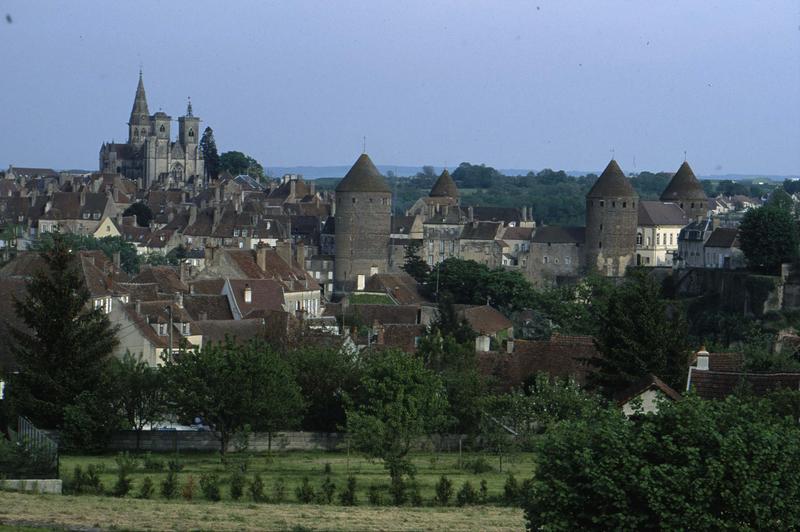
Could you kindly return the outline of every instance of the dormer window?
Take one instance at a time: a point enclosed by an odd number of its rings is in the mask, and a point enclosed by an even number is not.
[[[90,213],[86,212],[84,212],[83,215],[83,219],[89,219],[90,217]]]
[[[181,323],[180,326],[181,334],[185,336],[191,335],[190,330],[190,324],[188,323]]]
[[[95,212],[93,216],[94,220],[99,220],[100,218],[101,213],[97,212]]]
[[[166,336],[167,334],[167,325],[165,324],[158,324],[158,334],[161,336]]]

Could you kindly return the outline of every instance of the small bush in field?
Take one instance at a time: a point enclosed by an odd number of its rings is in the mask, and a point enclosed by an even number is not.
[[[478,494],[472,485],[470,481],[466,481],[458,492],[456,496],[456,502],[458,506],[472,505],[477,503],[478,498]]]
[[[218,501],[221,499],[221,495],[219,483],[219,479],[215,473],[206,473],[201,476],[200,481],[200,487],[206,499],[212,501]]]
[[[132,482],[129,475],[135,470],[138,464],[138,460],[126,453],[120,453],[115,459],[117,466],[117,480],[112,490],[112,494],[117,497],[123,497],[128,494],[132,486]]]
[[[196,488],[196,483],[193,475],[189,475],[186,482],[183,486],[181,490],[182,497],[186,500],[193,500],[195,494]]]
[[[143,466],[146,471],[151,472],[162,472],[165,467],[165,462],[158,458],[154,458],[150,452],[147,452],[143,460]]]
[[[357,485],[356,478],[353,476],[348,477],[346,487],[341,491],[339,495],[340,503],[344,506],[355,506],[357,503],[356,489]]]
[[[160,489],[161,495],[166,499],[172,499],[178,496],[179,485],[177,472],[171,469],[167,473],[166,478],[161,482]]]
[[[144,478],[141,485],[138,493],[136,498],[145,499],[149,499],[153,496],[154,488],[153,482],[149,476]]]
[[[335,484],[331,480],[330,476],[326,476],[322,483],[318,496],[319,500],[322,504],[332,504],[335,492]]]
[[[509,473],[504,484],[503,501],[509,505],[517,505],[520,501],[521,491],[518,483],[513,473]]]
[[[230,481],[230,488],[231,498],[234,500],[239,500],[242,496],[244,492],[245,486],[245,477],[242,471],[236,468],[231,476]]]
[[[308,477],[304,477],[300,486],[297,487],[295,491],[296,496],[299,502],[308,504],[314,502],[315,498],[315,490],[311,485],[309,481]]]
[[[264,493],[264,482],[259,474],[255,474],[253,478],[248,487],[249,492],[250,496],[254,502],[266,502],[266,497]]]
[[[442,475],[437,483],[435,487],[435,504],[442,506],[447,506],[453,494],[453,486],[451,481],[446,476]]]
[[[479,494],[479,503],[483,504],[487,503],[488,499],[488,487],[486,479],[482,479],[480,483]]]
[[[368,501],[370,505],[380,506],[384,504],[383,491],[379,485],[373,484],[368,489]]]
[[[286,497],[286,488],[284,479],[281,476],[274,481],[273,486],[273,502],[278,503],[284,502]]]

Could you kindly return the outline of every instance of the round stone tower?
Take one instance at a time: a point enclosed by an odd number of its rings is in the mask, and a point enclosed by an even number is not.
[[[365,281],[374,273],[384,273],[388,272],[390,245],[391,219],[391,189],[368,156],[364,152],[338,185],[335,192],[335,258],[334,269],[335,291],[340,293],[363,289]]]
[[[660,201],[677,203],[684,211],[688,218],[695,221],[707,218],[709,209],[708,199],[702,185],[696,177],[688,163],[684,161],[678,170],[674,175],[660,197]]]
[[[638,219],[638,196],[616,161],[612,159],[601,175],[588,193],[586,199],[586,225],[585,252],[588,271],[596,271],[607,276],[623,276],[628,264],[635,264],[635,250]]]

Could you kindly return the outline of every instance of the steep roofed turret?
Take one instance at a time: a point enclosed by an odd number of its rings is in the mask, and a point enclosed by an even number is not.
[[[459,191],[456,184],[447,169],[444,169],[431,190],[429,194],[430,197],[442,197],[459,198]]]
[[[616,160],[612,159],[588,193],[586,198],[625,197],[636,197],[637,194],[619,166]]]
[[[336,188],[336,192],[382,192],[391,193],[391,189],[366,153],[362,153],[343,179],[339,183]]]

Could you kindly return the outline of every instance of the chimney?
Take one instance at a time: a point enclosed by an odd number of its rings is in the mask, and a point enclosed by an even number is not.
[[[85,186],[81,188],[80,195],[80,206],[84,206],[86,202],[86,188]]]
[[[112,194],[114,202],[117,203],[119,202],[119,192],[118,188],[112,185]]]
[[[120,251],[117,251],[113,252],[113,263],[116,270],[119,270],[121,267],[121,255]]]
[[[218,185],[215,189],[215,199],[217,204],[221,203],[222,199],[222,194],[221,185]]]
[[[192,204],[189,209],[189,213],[188,226],[193,226],[196,222],[197,214],[197,210],[198,210],[196,205]]]
[[[266,255],[268,246],[262,242],[258,242],[256,249],[256,261],[258,266],[262,271],[266,271]]]
[[[221,214],[219,205],[215,205],[213,212],[212,225],[212,231],[216,230],[221,219]]]
[[[185,259],[180,261],[179,268],[179,273],[181,283],[186,283],[188,279],[188,263]]]
[[[467,209],[468,215],[468,219],[471,223],[474,219],[474,210],[472,206],[470,206]]]
[[[213,265],[215,261],[215,247],[211,245],[207,245],[204,249],[204,255],[205,261],[207,265]]]
[[[177,291],[175,295],[176,301],[176,306],[179,308],[183,308],[183,294],[181,291]]]
[[[300,242],[296,245],[296,258],[297,262],[302,269],[305,269],[305,263],[306,247],[304,243]]]
[[[276,250],[278,254],[287,264],[292,265],[292,256],[291,241],[287,241],[278,241],[276,244]]]
[[[250,304],[248,303],[252,303],[252,290],[249,285],[250,284],[245,284],[244,293],[244,302]]]
[[[141,301],[138,299],[136,299],[135,302],[135,308],[136,314],[141,314]]]
[[[514,340],[512,339],[508,339],[506,343],[506,351],[508,354],[512,354],[514,350]]]
[[[382,324],[376,320],[373,323],[373,331],[375,335],[376,339],[375,341],[376,345],[385,345],[385,330]]]
[[[202,321],[206,321],[208,318],[207,312],[206,311],[203,311],[199,312],[199,320]]]
[[[296,191],[296,181],[295,179],[291,179],[289,183],[290,189],[290,195],[289,193],[290,198],[295,199]]]
[[[704,346],[696,353],[696,366],[695,366],[697,370],[709,370],[709,353]]]

